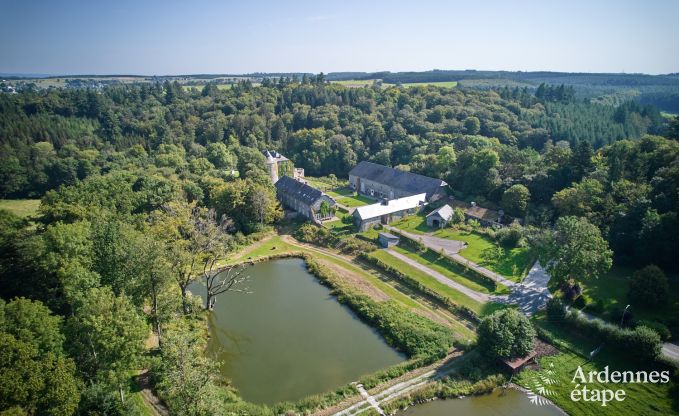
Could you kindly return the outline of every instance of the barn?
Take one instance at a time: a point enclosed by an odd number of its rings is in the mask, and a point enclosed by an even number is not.
[[[361,194],[378,199],[395,199],[424,193],[428,202],[434,201],[446,195],[445,188],[448,184],[442,180],[400,170],[366,161],[361,161],[349,173],[349,186]]]

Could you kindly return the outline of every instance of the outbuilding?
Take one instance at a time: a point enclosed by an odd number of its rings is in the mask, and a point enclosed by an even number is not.
[[[394,246],[398,244],[400,240],[398,236],[389,233],[383,232],[379,232],[378,235],[378,241],[381,246],[385,248],[388,248]]]
[[[426,222],[429,227],[436,228],[444,228],[453,217],[453,209],[450,205],[446,204],[438,208],[433,211],[426,216]]]

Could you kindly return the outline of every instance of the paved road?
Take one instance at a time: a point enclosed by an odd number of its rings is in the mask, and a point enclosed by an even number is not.
[[[474,291],[461,285],[465,289],[463,293],[480,302],[491,301],[518,305],[519,309],[526,315],[530,316],[545,305],[551,296],[547,286],[550,277],[538,262],[535,263],[522,283],[516,283],[459,255],[458,251],[466,246],[464,242],[435,237],[428,235],[420,235],[407,232],[397,228],[386,225],[385,228],[420,242],[429,248],[437,252],[443,251],[444,255],[457,263],[462,264],[503,285],[510,289],[510,295],[488,295]],[[395,254],[400,259],[407,258],[409,264],[420,269],[440,281],[439,276],[452,283],[444,276],[390,249],[390,254]],[[462,291],[457,287],[446,284],[455,289]],[[469,292],[474,293],[473,297]]]
[[[404,231],[397,228],[386,225],[385,228],[405,236],[416,241],[421,241],[425,246],[438,253],[443,253],[446,257],[450,258],[456,262],[467,266],[474,269],[481,274],[510,288],[516,284],[501,275],[483,267],[469,260],[458,254],[460,250],[466,247],[466,243],[460,241],[440,238],[429,235],[419,235]]]
[[[441,283],[461,292],[471,298],[479,302],[484,303],[490,300],[489,295],[475,291],[459,283],[452,280],[440,273],[406,256],[391,249],[385,249],[386,252],[411,266],[429,275]]]
[[[467,245],[461,241],[440,238],[425,234],[416,234],[408,232],[402,230],[388,225],[383,226],[388,229],[404,235],[416,241],[421,241],[426,246],[439,253],[443,250],[445,255],[451,255],[457,253]]]
[[[674,361],[675,361],[679,362],[679,345],[672,343],[667,342],[669,343],[664,343],[661,352],[664,356]]]

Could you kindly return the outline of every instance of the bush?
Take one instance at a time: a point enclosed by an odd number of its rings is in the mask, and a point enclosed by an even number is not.
[[[546,313],[549,320],[556,322],[561,322],[564,318],[566,314],[566,310],[564,305],[560,300],[556,298],[552,298],[547,302],[546,307]]]
[[[512,225],[512,226],[499,229],[495,233],[495,237],[500,244],[506,247],[513,248],[519,246],[521,241],[523,237],[523,228],[519,225]]]
[[[603,342],[609,346],[633,358],[640,358],[643,360],[654,359],[659,355],[661,348],[661,340],[659,335],[653,330],[645,326],[639,326],[634,329],[624,329],[617,326],[598,319],[589,319],[577,310],[569,309],[566,314],[563,322],[567,325],[575,329],[584,337],[595,338]]]
[[[533,350],[536,333],[529,319],[514,309],[505,309],[498,311],[483,319],[478,329],[478,345],[481,352],[485,355],[491,358],[504,358],[502,359],[524,356]]]
[[[669,291],[668,279],[660,268],[654,265],[649,265],[633,274],[628,296],[631,301],[635,301],[644,306],[651,307],[660,307],[666,305],[668,299]]]
[[[378,247],[375,243],[371,241],[367,241],[353,236],[349,236],[342,239],[337,247],[339,249],[344,253],[353,255],[363,253],[367,253],[378,249]]]
[[[672,334],[668,327],[660,322],[652,321],[647,321],[643,320],[638,322],[636,326],[643,326],[651,329],[655,331],[660,337],[664,341],[668,341],[672,339]]]

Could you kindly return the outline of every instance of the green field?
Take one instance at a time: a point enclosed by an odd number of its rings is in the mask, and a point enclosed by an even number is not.
[[[446,258],[442,258],[438,253],[428,250],[424,253],[418,253],[412,250],[406,249],[401,245],[392,248],[396,251],[423,265],[428,267],[438,272],[452,280],[465,286],[477,292],[488,294],[504,294],[509,292],[508,288],[498,283],[496,289],[491,282],[482,279],[470,272],[466,272],[463,267]]]
[[[20,199],[14,200],[4,199],[0,199],[0,208],[11,212],[16,215],[20,217],[26,217],[34,215],[37,211],[40,204],[40,200],[36,199]]]
[[[609,272],[598,278],[581,282],[582,294],[588,305],[584,310],[595,315],[601,316],[603,314],[616,315],[629,303],[628,294],[631,277],[635,270],[619,266],[613,266]],[[651,310],[635,305],[632,301],[631,310],[636,319],[665,322],[668,317],[679,316],[679,275],[668,275],[669,285],[669,300],[668,305],[659,305]],[[553,292],[558,289],[558,285],[554,282],[549,289]]]
[[[545,368],[554,372],[549,378],[556,382],[544,386],[554,393],[546,396],[569,414],[575,414],[584,416],[674,414],[679,410],[679,385],[671,382],[666,384],[636,383],[619,384],[613,383],[600,383],[595,379],[593,383],[587,383],[588,389],[623,389],[626,393],[626,399],[621,402],[612,402],[602,407],[600,403],[582,401],[576,402],[572,401],[570,395],[575,386],[572,382],[577,367],[581,366],[586,375],[588,371],[603,371],[607,365],[610,371],[640,370],[651,371],[659,371],[668,369],[657,363],[635,363],[627,357],[621,357],[613,350],[614,346],[605,346],[591,362],[585,357],[600,344],[599,340],[586,338],[556,324],[548,322],[543,314],[533,319],[550,337],[566,347],[558,347],[562,350],[558,355],[544,357],[539,360],[542,369],[541,374],[545,375]],[[536,373],[532,370],[524,370],[514,380],[518,385],[535,390]]]
[[[519,282],[528,272],[535,261],[528,248],[521,248],[505,249],[503,257],[494,262],[489,262],[483,258],[484,251],[491,249],[497,245],[487,236],[477,233],[457,230],[452,228],[434,229],[427,226],[424,215],[409,216],[391,225],[416,234],[430,233],[436,237],[466,242],[468,246],[459,252],[462,257],[502,275],[511,280]]]
[[[457,86],[459,82],[455,81],[449,81],[445,82],[424,82],[410,83],[406,83],[400,84],[405,87],[428,86],[432,86],[448,88],[452,88]],[[393,84],[386,84],[389,85],[395,85]]]
[[[447,297],[452,301],[458,304],[466,307],[478,314],[482,314],[486,313],[486,309],[483,304],[476,301],[468,297],[462,293],[448,286],[441,283],[432,277],[421,271],[399,260],[382,250],[378,250],[370,254],[370,255],[399,270],[417,281],[424,286]]]
[[[443,82],[423,82],[407,83],[403,83],[400,85],[404,87],[429,86],[435,86],[439,87],[452,88],[458,85],[458,81],[447,81]],[[368,80],[347,80],[332,81],[330,82],[354,88],[370,86],[377,80],[372,79]],[[396,86],[397,84],[384,83],[382,87],[387,87]]]
[[[360,87],[371,86],[375,80],[339,80],[337,81],[331,81],[331,83],[339,84],[344,86],[351,87]]]
[[[201,84],[202,85],[182,85],[182,89],[187,92],[191,91],[192,89],[196,89],[201,92],[205,85]],[[233,84],[216,84],[217,89],[222,90],[227,90],[231,88]]]

